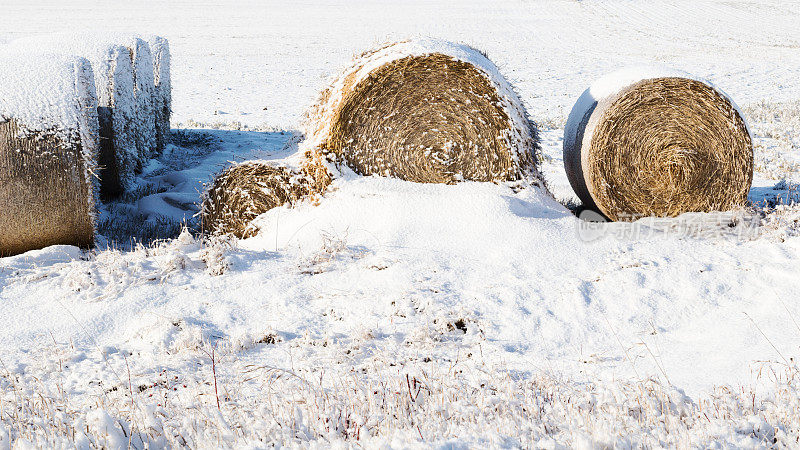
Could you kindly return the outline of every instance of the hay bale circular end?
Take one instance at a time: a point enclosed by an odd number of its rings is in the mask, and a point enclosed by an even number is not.
[[[752,180],[753,164],[752,140],[745,121],[732,101],[720,91],[706,83],[695,79],[673,76],[665,76],[642,80],[629,84],[590,104],[579,101],[570,117],[564,141],[564,161],[571,184],[585,205],[598,210],[613,220],[635,220],[645,216],[673,217],[686,212],[704,212],[729,210],[745,204]]]
[[[205,194],[201,207],[201,223],[203,231],[210,234],[231,234],[240,238],[252,237],[258,230],[252,226],[252,220],[273,208],[287,204],[293,204],[312,193],[312,188],[303,174],[292,169],[260,161],[249,161],[231,166],[218,175]]]
[[[359,174],[389,176],[415,182],[452,183],[463,180],[486,181],[518,180],[529,172],[539,177],[536,165],[537,132],[515,92],[485,55],[467,46],[432,40],[420,40],[391,44],[363,54],[336,79],[307,117],[306,135],[310,146],[330,159],[343,163]]]

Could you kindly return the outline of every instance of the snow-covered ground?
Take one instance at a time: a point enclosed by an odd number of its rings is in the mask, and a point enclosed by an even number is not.
[[[174,143],[145,169],[136,192],[102,209],[100,229],[115,249],[83,253],[73,247],[54,247],[0,260],[0,449],[13,436],[40,443],[71,439],[82,445],[126,445],[261,446],[277,440],[298,446],[347,442],[372,446],[514,446],[687,445],[794,446],[800,430],[796,359],[800,356],[800,210],[756,207],[761,223],[746,214],[721,216],[695,215],[659,224],[603,225],[590,229],[557,201],[530,187],[519,190],[496,184],[422,185],[375,177],[344,176],[317,203],[273,210],[260,218],[261,234],[248,240],[204,240],[188,235],[138,247],[131,240],[178,234],[182,219],[191,225],[203,184],[231,160],[289,158],[296,149],[301,113],[351,55],[384,40],[425,35],[464,42],[485,50],[516,88],[543,133],[543,171],[557,200],[573,198],[561,161],[562,130],[572,104],[594,79],[621,66],[663,64],[687,71],[717,84],[743,108],[756,138],[756,172],[751,201],[769,205],[795,197],[800,168],[800,6],[795,2],[759,0],[738,2],[522,1],[484,2],[333,2],[191,1],[111,3],[5,1],[0,18],[0,44],[21,37],[83,28],[168,36],[173,54]]]

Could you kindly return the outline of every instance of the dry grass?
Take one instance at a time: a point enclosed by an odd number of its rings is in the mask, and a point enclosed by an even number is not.
[[[108,355],[104,371],[113,373],[111,384],[101,383],[90,401],[78,401],[70,397],[59,375],[45,378],[0,371],[0,445],[23,440],[40,447],[59,445],[115,448],[248,446],[280,444],[294,446],[345,444],[370,447],[394,439],[396,444],[431,446],[457,442],[480,447],[535,447],[561,445],[572,447],[685,447],[732,446],[790,448],[800,444],[800,394],[797,369],[765,363],[760,376],[775,388],[765,396],[749,389],[721,387],[694,402],[677,388],[655,381],[595,383],[564,379],[546,372],[525,376],[471,361],[424,361],[398,364],[391,354],[379,349],[369,365],[295,369],[253,364],[238,364],[232,351],[208,342],[190,351],[196,360],[194,374],[174,372],[167,368],[144,371],[134,355]],[[256,346],[288,345],[267,333]],[[302,345],[338,345],[307,340]],[[177,322],[176,330],[190,325]],[[449,333],[462,333],[458,327]]]
[[[688,212],[724,211],[745,205],[752,180],[753,166],[753,146],[743,119],[729,101],[713,88],[694,80],[668,77],[642,81],[597,104],[593,111],[583,119],[574,146],[565,145],[565,160],[570,180],[584,204],[597,209],[613,220],[634,220],[646,216],[672,217]]]
[[[148,220],[140,215],[125,214],[127,211],[119,213],[110,207],[111,216],[103,219],[97,225],[98,233],[108,239],[108,243],[112,248],[129,249],[138,244],[149,245],[157,241],[174,238],[178,236],[184,227],[194,224],[185,224],[167,217],[158,217],[152,220]]]
[[[137,205],[138,201],[145,197],[169,191],[167,187],[153,183],[137,184],[134,188],[125,191],[117,200],[103,204],[104,213],[100,215],[96,227],[97,233],[105,238],[110,247],[120,249],[131,249],[138,245],[148,246],[157,241],[174,238],[178,236],[185,226],[196,232],[197,224],[192,220],[186,223],[164,216],[149,218],[139,212]]]
[[[755,148],[755,170],[761,176],[777,180],[800,175],[800,101],[782,103],[771,103],[761,102],[747,106],[744,110],[754,134],[757,138]]]

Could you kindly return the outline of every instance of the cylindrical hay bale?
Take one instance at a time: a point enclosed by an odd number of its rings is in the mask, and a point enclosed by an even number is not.
[[[141,38],[133,38],[130,42],[134,79],[134,92],[136,108],[136,122],[135,140],[138,153],[138,169],[142,168],[148,160],[157,154],[156,111],[156,94],[153,59],[149,44]]]
[[[454,183],[462,180],[489,181],[519,180],[528,174],[539,180],[536,153],[538,146],[536,129],[515,91],[484,54],[468,46],[430,39],[424,39],[389,44],[359,56],[333,83],[307,115],[304,126],[307,139],[303,149],[346,165],[359,174],[389,176],[415,182],[438,183]]]
[[[678,71],[646,68],[629,69],[611,74],[599,80],[585,91],[571,111],[565,131],[564,144],[564,164],[572,187],[586,207],[598,210],[610,219],[632,221],[646,216],[672,217],[688,212],[707,212],[728,210],[745,204],[752,180],[753,166],[752,139],[743,116],[730,98],[720,90],[705,82]]]
[[[171,127],[170,123],[172,102],[171,83],[171,73],[170,69],[171,59],[169,44],[168,39],[158,36],[152,36],[148,41],[152,52],[154,69],[155,94],[156,135],[156,144],[157,152],[161,153],[164,149],[170,133]]]
[[[201,208],[201,226],[204,232],[211,234],[232,234],[237,237],[244,238],[255,235],[258,230],[251,225],[253,219],[273,208],[287,204],[294,204],[315,191],[314,183],[302,172],[288,167],[279,166],[263,161],[248,161],[231,166],[218,175],[204,196]]]
[[[135,180],[135,172],[139,159],[135,139],[136,106],[134,102],[134,87],[131,51],[128,46],[121,44],[130,39],[125,37],[88,34],[68,34],[15,40],[4,49],[8,53],[13,53],[25,57],[32,54],[55,53],[84,57],[90,61],[95,76],[96,92],[98,100],[98,115],[100,123],[100,149],[97,174],[100,180],[100,192],[103,197],[110,198],[116,197],[132,186]]]
[[[101,73],[98,77],[98,116],[100,123],[100,138],[101,146],[98,158],[101,196],[108,198],[114,198],[133,187],[135,182],[137,167],[137,151],[135,143],[134,123],[136,115],[133,84],[133,75],[130,50],[122,45],[113,44],[108,46],[105,52],[106,59],[93,64],[96,73]],[[102,65],[102,61],[108,61],[108,66]]]
[[[26,58],[0,56],[0,256],[7,256],[56,244],[67,244],[87,247],[93,244],[96,194],[95,160],[99,145],[97,109],[93,74],[88,60],[54,55],[35,57],[30,55]]]

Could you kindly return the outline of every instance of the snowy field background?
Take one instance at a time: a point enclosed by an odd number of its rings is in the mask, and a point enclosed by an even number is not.
[[[16,437],[40,445],[73,439],[79,446],[108,445],[264,446],[271,442],[405,446],[653,446],[684,445],[795,446],[800,432],[796,358],[800,355],[800,210],[776,205],[795,199],[800,167],[800,3],[787,1],[697,2],[562,1],[444,2],[36,2],[5,2],[0,17],[0,43],[33,35],[89,29],[160,34],[170,39],[173,56],[173,144],[147,167],[135,192],[103,209],[100,227],[112,249],[86,253],[63,245],[0,260],[0,449]],[[427,35],[467,43],[485,51],[517,89],[543,134],[543,171],[557,200],[573,197],[561,163],[562,129],[573,102],[594,79],[623,65],[659,63],[712,80],[742,107],[755,134],[756,168],[751,210],[727,217],[690,216],[655,227],[608,225],[592,231],[608,236],[586,243],[579,233],[580,222],[564,207],[531,188],[517,192],[494,184],[422,185],[381,178],[344,177],[317,203],[273,210],[260,218],[261,234],[249,240],[202,240],[184,232],[178,239],[149,244],[150,237],[179,234],[181,220],[191,225],[202,186],[230,161],[289,158],[296,149],[302,112],[352,55],[382,41]]]

